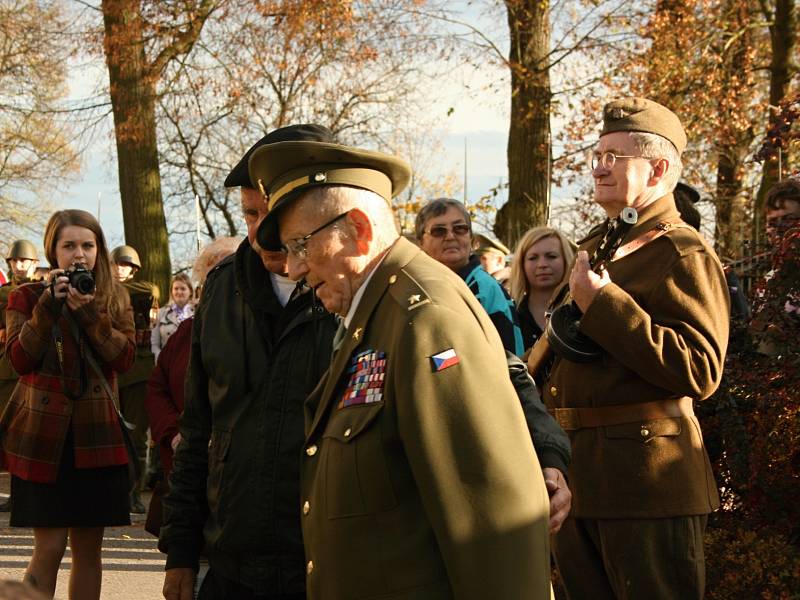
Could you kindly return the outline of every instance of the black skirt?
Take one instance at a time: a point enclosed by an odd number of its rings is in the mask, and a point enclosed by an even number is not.
[[[56,483],[39,483],[27,481],[11,475],[11,502],[10,527],[89,527],[130,525],[127,465],[82,469],[74,468],[74,446],[71,427],[69,426]]]

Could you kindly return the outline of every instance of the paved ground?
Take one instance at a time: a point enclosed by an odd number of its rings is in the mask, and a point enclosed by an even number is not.
[[[128,527],[110,528],[106,530],[103,551],[103,579],[101,599],[106,600],[157,600],[161,598],[161,587],[163,583],[164,556],[156,549],[156,539],[143,529],[144,516],[132,515],[132,525]],[[0,513],[0,578],[21,580],[32,551],[32,535],[30,530],[8,527],[9,513]],[[65,600],[71,559],[68,548],[60,570],[55,598]],[[5,499],[8,492],[9,478],[8,473],[0,473],[0,499]],[[150,500],[147,494],[145,503]]]

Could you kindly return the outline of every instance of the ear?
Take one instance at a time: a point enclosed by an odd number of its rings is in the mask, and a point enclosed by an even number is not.
[[[670,163],[668,159],[664,158],[659,158],[661,159],[657,159],[652,171],[649,182],[651,186],[657,185],[658,183],[662,181],[668,171]]]
[[[353,208],[348,212],[347,221],[351,228],[355,231],[353,238],[356,243],[357,248],[360,254],[365,255],[368,253],[369,247],[374,238],[374,227],[367,214],[359,208]]]

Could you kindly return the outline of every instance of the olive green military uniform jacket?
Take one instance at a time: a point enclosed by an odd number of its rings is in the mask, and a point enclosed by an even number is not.
[[[134,366],[128,371],[119,376],[119,388],[125,388],[137,384],[146,383],[150,376],[155,364],[150,342],[151,336],[151,312],[153,308],[158,309],[158,302],[160,295],[158,288],[155,284],[147,281],[127,281],[122,284],[129,293],[133,309],[136,332],[136,360]],[[141,393],[143,402],[145,390],[142,386]]]
[[[580,329],[603,348],[601,360],[580,364],[557,358],[544,389],[544,400],[549,407],[601,407],[690,397],[698,401],[709,398],[721,381],[729,324],[729,296],[720,261],[701,235],[689,227],[674,229],[607,266],[612,282],[601,289],[580,321]],[[571,431],[573,454],[569,475],[572,497],[572,515],[581,518],[651,518],[707,514],[719,506],[718,494],[697,419],[693,416],[660,419]],[[642,209],[637,225],[626,235],[623,244],[636,239],[660,222],[680,220],[671,194]],[[583,241],[579,248],[591,252],[602,237],[602,230]]]
[[[306,404],[307,431],[301,474],[302,523],[307,565],[307,595],[312,600],[412,599],[419,600],[502,598],[506,600],[549,598],[548,497],[519,402],[508,375],[502,343],[488,315],[459,277],[404,239],[398,239],[372,274],[332,365]],[[450,350],[439,364],[431,357]]]

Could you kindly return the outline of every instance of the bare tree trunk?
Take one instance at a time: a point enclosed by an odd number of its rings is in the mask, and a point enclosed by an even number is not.
[[[509,174],[509,199],[498,212],[494,227],[494,234],[512,248],[528,228],[547,223],[549,210],[551,153],[550,132],[550,116],[551,94],[549,75],[550,28],[549,23],[549,0],[506,0],[510,37],[509,65],[511,72],[511,112],[507,155]]]
[[[754,136],[753,127],[742,130],[731,128],[720,134],[720,141],[717,145],[717,176],[715,200],[716,212],[716,248],[719,256],[733,260],[741,257],[743,250],[741,235],[747,201],[744,192],[745,161]],[[724,56],[722,85],[718,108],[720,120],[725,123],[732,122],[734,115],[728,113],[746,104],[746,98],[750,92],[744,83],[752,66],[749,50],[752,39],[750,32],[751,15],[748,7],[735,0],[730,0],[726,8],[730,13],[731,32],[736,36],[728,53]]]
[[[102,0],[105,31],[104,49],[108,66],[118,160],[119,183],[125,230],[126,242],[138,251],[142,261],[141,278],[156,283],[163,293],[168,290],[171,267],[166,222],[163,207],[155,122],[155,78],[151,72],[145,53],[144,28],[139,0]]]
[[[769,26],[771,46],[770,83],[768,132],[776,126],[777,111],[773,109],[785,100],[793,73],[792,58],[797,38],[798,21],[795,0],[776,0],[774,13],[764,15],[773,23]],[[766,192],[779,180],[779,164],[777,160],[766,160],[763,165],[762,176],[756,200],[754,224],[754,235],[756,239],[760,238],[765,225],[766,210],[765,205]],[[789,156],[783,155],[782,165],[787,165]]]

